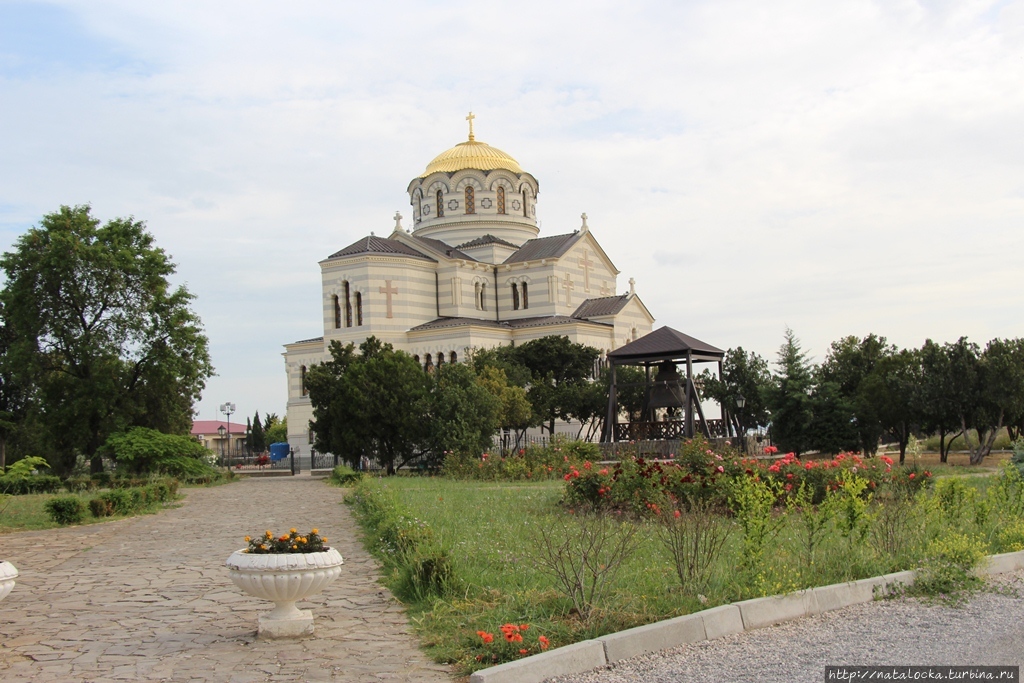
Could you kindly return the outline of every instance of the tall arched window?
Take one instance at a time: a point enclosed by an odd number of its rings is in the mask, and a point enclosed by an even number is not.
[[[445,361],[444,353],[442,352],[438,354],[437,363],[437,367],[439,371],[442,367]]]
[[[511,291],[513,307],[513,310],[518,310],[520,306],[520,299],[519,292],[517,284],[513,282],[511,285]]]
[[[418,365],[420,362],[420,358],[418,354],[416,355],[412,356]]]
[[[497,188],[497,214],[506,214],[505,203],[505,189],[502,185]]]
[[[352,309],[350,295],[350,285],[348,281],[344,281],[343,283],[345,306],[345,327],[352,327]]]
[[[439,217],[444,217],[443,196],[442,190],[437,190],[436,195],[436,202],[437,210],[436,215]]]
[[[523,304],[523,309],[529,309],[528,296],[528,284],[524,281],[521,285],[522,300]]]
[[[300,390],[301,396],[308,396],[308,390],[306,386],[306,377],[307,369],[304,365],[300,367]]]
[[[416,219],[420,220],[422,216],[422,194],[418,189],[417,194],[417,204]]]
[[[334,319],[334,328],[341,328],[341,314],[340,301],[337,295],[332,296],[333,301]]]
[[[466,214],[475,214],[475,192],[473,186],[470,185],[465,188],[465,196]]]
[[[487,310],[486,303],[486,283],[480,283],[480,297],[479,310]]]
[[[363,326],[363,315],[362,300],[361,293],[357,291],[355,294],[356,320],[356,326]]]
[[[475,306],[477,310],[481,310],[481,283],[477,281],[474,285],[474,294]]]
[[[434,365],[433,367],[432,357],[429,353],[425,355],[425,361],[424,370],[429,373],[433,371]]]
[[[453,364],[457,363],[458,359],[457,355],[455,351],[451,351],[449,355],[449,362]]]

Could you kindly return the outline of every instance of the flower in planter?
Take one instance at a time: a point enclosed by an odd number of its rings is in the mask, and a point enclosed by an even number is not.
[[[328,539],[319,535],[318,529],[314,528],[309,534],[300,535],[296,528],[291,528],[288,533],[275,538],[273,532],[269,530],[265,531],[264,535],[254,539],[249,536],[244,537],[247,544],[245,552],[255,554],[294,553],[306,553],[323,552],[329,549],[325,544]]]

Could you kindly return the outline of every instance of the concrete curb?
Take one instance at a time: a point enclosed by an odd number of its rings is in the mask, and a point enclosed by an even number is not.
[[[713,608],[692,614],[634,628],[567,646],[476,672],[470,678],[470,683],[539,683],[555,676],[583,673],[622,660],[703,640],[708,640],[871,601],[886,594],[896,587],[912,584],[917,573],[913,571],[904,571],[856,581],[804,590],[784,595],[753,599]],[[978,572],[983,575],[995,575],[1024,569],[1024,551],[989,556]]]

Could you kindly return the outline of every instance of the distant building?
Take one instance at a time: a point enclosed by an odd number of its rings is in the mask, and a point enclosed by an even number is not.
[[[193,421],[190,435],[200,443],[218,455],[232,453],[244,453],[246,437],[246,426],[237,422],[233,422],[229,425],[226,421],[208,420]],[[225,433],[222,438],[219,431],[220,427],[224,427]]]
[[[413,215],[411,231],[403,227],[400,213],[389,237],[377,237],[373,233],[337,251],[319,263],[322,277],[323,335],[285,345],[284,359],[288,381],[288,441],[297,454],[308,457],[313,439],[309,427],[312,411],[305,384],[306,369],[327,359],[331,340],[358,344],[372,335],[414,356],[427,372],[442,364],[463,361],[471,349],[523,342],[549,335],[562,335],[599,349],[603,355],[651,331],[654,318],[636,294],[632,278],[627,292],[619,294],[616,268],[587,225],[586,213],[577,231],[540,238],[535,214],[539,183],[509,155],[474,138],[471,114],[469,138],[434,158],[407,187]]]

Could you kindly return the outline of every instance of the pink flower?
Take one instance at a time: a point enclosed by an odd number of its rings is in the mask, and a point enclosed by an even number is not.
[[[720,465],[716,468],[718,472],[723,473],[724,473],[724,467]]]

